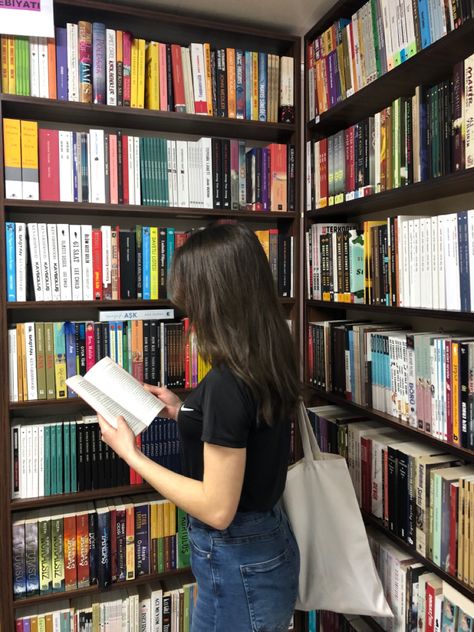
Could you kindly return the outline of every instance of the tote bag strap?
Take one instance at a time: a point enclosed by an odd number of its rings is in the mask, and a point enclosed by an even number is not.
[[[297,413],[299,427],[302,443],[304,458],[309,461],[317,460],[321,459],[321,451],[312,428],[303,399],[300,397]]]

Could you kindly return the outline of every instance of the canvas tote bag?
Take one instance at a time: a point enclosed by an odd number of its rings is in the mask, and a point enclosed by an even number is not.
[[[296,608],[304,611],[319,609],[341,613],[388,617],[393,616],[384,595],[382,586],[373,561],[365,529],[345,459],[338,455],[321,452],[311,426],[304,404],[301,400],[298,410],[298,422],[301,435],[304,458],[289,468],[286,486],[283,496],[283,505],[298,543],[301,561],[298,596]]]

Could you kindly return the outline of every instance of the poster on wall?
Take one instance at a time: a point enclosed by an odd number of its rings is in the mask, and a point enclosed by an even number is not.
[[[0,0],[0,34],[25,36],[54,37],[54,23],[53,0]]]

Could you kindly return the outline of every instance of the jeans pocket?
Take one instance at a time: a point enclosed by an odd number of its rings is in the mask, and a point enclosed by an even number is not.
[[[294,609],[297,593],[297,574],[296,570],[297,562],[290,549],[286,549],[283,553],[266,561],[241,565],[241,573],[247,600],[253,632],[287,632]]]
[[[212,539],[207,531],[198,527],[188,526],[188,539],[193,552],[198,556],[205,558],[210,559],[212,551]]]

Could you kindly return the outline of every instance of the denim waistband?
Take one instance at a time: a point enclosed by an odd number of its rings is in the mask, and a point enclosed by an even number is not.
[[[250,525],[253,523],[258,523],[267,518],[273,517],[276,519],[280,517],[281,513],[281,508],[278,502],[271,510],[260,512],[255,511],[243,512],[241,511],[236,513],[231,523],[228,528],[240,526]],[[197,527],[211,531],[216,531],[216,529],[188,514],[188,524],[195,528]]]

